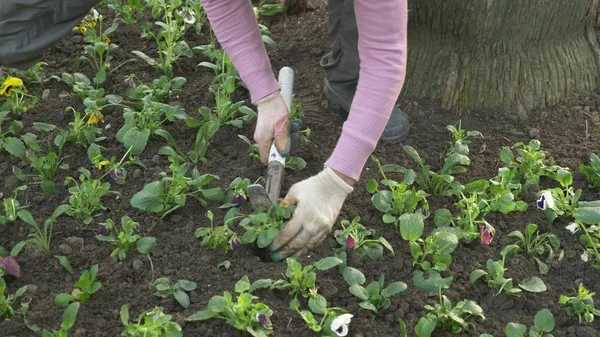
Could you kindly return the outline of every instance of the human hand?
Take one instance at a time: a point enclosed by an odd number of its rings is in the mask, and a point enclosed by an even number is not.
[[[273,261],[281,261],[288,257],[302,255],[320,244],[330,232],[336,219],[347,196],[354,190],[349,184],[330,168],[326,168],[318,174],[293,185],[281,204],[296,204],[297,206],[292,217],[286,224],[274,241],[271,247]]]
[[[254,140],[258,143],[261,160],[263,164],[267,164],[271,146],[274,141],[279,154],[283,157],[287,157],[289,153],[291,144],[288,127],[289,123],[289,114],[288,109],[281,95],[280,91],[277,91],[256,102],[258,112],[257,123],[254,135]]]

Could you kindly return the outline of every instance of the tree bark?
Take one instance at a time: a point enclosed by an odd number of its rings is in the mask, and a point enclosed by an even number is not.
[[[599,0],[409,0],[409,38],[407,75],[402,96],[439,100],[444,108],[457,112],[465,112],[471,109],[490,108],[501,108],[525,117],[532,109],[555,105],[562,99],[573,94],[588,94],[600,84],[600,48],[595,32]]]

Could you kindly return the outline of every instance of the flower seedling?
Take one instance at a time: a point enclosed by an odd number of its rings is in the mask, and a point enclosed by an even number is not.
[[[162,103],[166,101],[170,97],[174,90],[180,89],[187,81],[185,77],[176,77],[172,79],[168,79],[165,75],[157,79],[154,79],[150,85],[141,83],[136,83],[136,75],[131,75],[126,78],[126,82],[130,87],[127,92],[127,96],[143,104],[144,100],[148,99],[153,102]]]
[[[80,168],[79,182],[71,177],[67,177],[65,181],[65,185],[73,185],[68,189],[70,194],[69,199],[69,209],[66,213],[72,217],[81,220],[84,224],[89,225],[98,214],[98,211],[107,209],[102,202],[102,198],[114,192],[110,190],[110,183],[100,181],[102,180],[92,178],[90,171],[84,168]]]
[[[420,170],[416,173],[410,169],[400,168],[406,175],[413,176],[417,185],[426,192],[431,194],[444,196],[457,195],[463,187],[455,178],[452,174],[462,173],[466,171],[466,166],[470,165],[470,159],[465,155],[454,152],[446,156],[444,163],[439,172],[434,172],[429,165],[425,165],[418,153],[414,148],[408,145],[404,145],[403,149],[409,156],[418,165]]]
[[[549,265],[553,264],[555,257],[555,253],[560,247],[560,241],[556,235],[548,233],[540,234],[536,224],[528,224],[523,232],[516,230],[507,235],[507,239],[513,242],[518,246],[520,250],[525,252],[533,257],[537,263],[540,271],[543,274],[547,274],[550,269]],[[547,255],[543,263],[541,259],[546,253]],[[558,260],[561,261],[563,252],[561,254]]]
[[[464,193],[460,192],[461,197],[455,205],[459,212],[456,216],[453,216],[450,210],[443,208],[436,210],[434,220],[436,227],[441,228],[450,226],[455,228],[460,239],[467,243],[469,243],[475,239],[480,235],[480,229],[483,225],[486,228],[491,228],[491,226],[485,219],[481,218],[481,210],[477,202],[478,198],[477,194],[473,194],[468,197],[465,196]]]
[[[357,269],[353,269],[350,276],[347,271],[344,275],[346,281],[349,286],[349,292],[351,293],[360,300],[359,305],[362,309],[370,310],[376,313],[383,309],[388,309],[391,305],[391,298],[407,289],[407,285],[403,282],[398,281],[390,283],[387,287],[384,287],[385,276],[382,274],[377,281],[371,281],[365,288],[365,276]]]
[[[590,167],[582,163],[579,167],[579,171],[586,179],[589,185],[595,190],[600,189],[600,159],[595,153],[591,153],[589,159],[590,157]]]
[[[470,276],[470,282],[473,284],[482,277],[487,283],[490,288],[498,292],[495,294],[497,295],[504,291],[505,292],[512,295],[519,296],[522,291],[523,290],[531,292],[542,292],[546,290],[546,287],[543,281],[537,277],[533,277],[523,280],[517,288],[513,284],[513,280],[505,278],[505,273],[507,270],[505,267],[506,256],[510,254],[512,255],[517,253],[519,249],[519,245],[507,245],[501,252],[502,260],[494,261],[492,259],[488,259],[487,264],[487,272],[481,269],[477,269],[472,272]]]
[[[303,319],[311,330],[318,333],[324,337],[332,337],[336,336],[340,337],[347,336],[349,331],[349,327],[353,315],[348,313],[343,309],[335,307],[331,308],[327,307],[327,302],[325,298],[319,295],[319,303],[315,302],[311,305],[309,301],[309,306],[311,307],[311,311],[307,310],[300,310],[296,302],[293,304],[293,308]],[[315,316],[315,314],[321,315],[323,316],[319,321]]]
[[[71,143],[85,147],[95,144],[95,142],[100,140],[99,135],[102,134],[102,129],[96,126],[97,123],[89,123],[90,119],[92,116],[92,112],[82,113],[69,106],[65,111],[71,110],[73,113],[73,121],[69,122],[69,129],[65,131],[65,138]],[[93,118],[91,121],[94,122]]]
[[[480,195],[478,202],[480,208],[483,214],[487,214],[490,212],[499,212],[503,214],[507,214],[514,211],[525,212],[528,208],[528,204],[521,200],[517,200],[518,196],[521,191],[522,186],[519,182],[515,181],[515,172],[505,167],[498,168],[498,175],[490,180],[478,180],[464,186],[466,191]]]
[[[75,322],[78,312],[80,305],[77,301],[73,303],[69,304],[63,313],[61,325],[60,330],[56,331],[47,331],[45,329],[42,333],[42,337],[69,337],[68,332],[73,326]]]
[[[17,218],[17,212],[27,208],[27,206],[21,206],[21,205],[17,198],[19,191],[24,191],[28,186],[20,186],[13,190],[13,197],[0,197],[2,201],[4,211],[3,212],[3,216],[0,212],[0,225],[4,225],[15,222]]]
[[[547,152],[542,150],[540,141],[535,139],[526,144],[519,142],[512,146],[512,148],[504,147],[500,152],[500,159],[506,167],[515,172],[515,181],[523,184],[523,189],[528,190],[531,186],[539,184],[540,177],[545,176],[551,176],[557,170],[554,165],[554,161],[551,157],[547,157]],[[517,155],[513,153],[512,149],[516,149]]]
[[[294,205],[284,207],[278,204],[274,204],[267,212],[261,212],[247,216],[240,222],[240,226],[244,228],[246,232],[244,234],[241,239],[242,243],[249,244],[256,242],[256,245],[260,248],[264,248],[270,245],[277,236],[287,220],[291,218],[295,207]]]
[[[24,316],[27,312],[29,308],[29,302],[21,302],[18,308],[14,308],[17,304],[18,299],[22,297],[27,290],[27,286],[24,286],[18,289],[13,295],[5,294],[6,290],[6,284],[3,278],[0,276],[0,319],[11,319],[11,317],[15,315],[19,315]]]
[[[576,293],[574,296],[561,295],[559,299],[559,303],[566,307],[566,312],[568,316],[578,318],[580,324],[584,321],[591,324],[594,320],[594,316],[600,317],[600,310],[595,308],[593,298],[596,294],[594,292],[590,292],[583,284],[580,284]]]
[[[101,287],[101,283],[96,282],[96,276],[98,269],[98,265],[94,265],[88,270],[84,270],[79,279],[75,284],[75,288],[70,294],[66,293],[61,293],[56,296],[54,300],[55,305],[59,307],[67,307],[70,302],[76,302],[83,303],[88,301],[94,293],[96,293]]]
[[[448,154],[456,153],[467,156],[469,152],[469,147],[472,142],[472,138],[483,138],[483,135],[478,131],[469,131],[462,128],[462,121],[460,120],[454,125],[449,125],[445,128],[451,132],[453,140],[451,144],[451,148],[448,150]]]
[[[130,201],[130,205],[135,208],[158,214],[162,218],[176,210],[185,206],[188,197],[194,198],[199,202],[202,207],[206,207],[207,203],[202,197],[211,200],[222,200],[223,196],[223,192],[221,188],[206,188],[204,187],[219,177],[211,174],[205,174],[195,178],[185,177],[186,167],[174,162],[169,167],[172,173],[160,172],[161,180],[152,182],[144,186],[142,191],[137,192]]]
[[[589,258],[589,255],[594,255],[595,262],[591,267],[597,270],[600,270],[600,231],[598,225],[600,222],[600,213],[599,209],[600,205],[600,201],[599,200],[587,202],[582,201],[578,203],[578,207],[574,212],[573,217],[575,218],[575,222],[566,227],[573,233],[574,233],[581,229],[582,233],[580,237],[581,240],[586,243],[587,249],[582,256],[582,258],[586,263]]]
[[[103,224],[100,225],[104,227],[103,231],[107,233],[97,235],[96,238],[101,241],[112,243],[115,247],[111,252],[110,256],[120,260],[124,260],[128,251],[135,246],[141,254],[149,254],[156,245],[156,238],[152,237],[142,237],[138,234],[140,226],[128,216],[123,216],[121,219],[121,230],[110,218]]]
[[[338,243],[345,249],[355,251],[366,259],[375,260],[379,258],[383,255],[384,247],[390,251],[393,256],[394,254],[394,250],[387,240],[382,236],[376,239],[371,238],[375,231],[368,229],[360,223],[361,219],[358,215],[352,221],[344,220],[341,221],[342,230],[335,231],[335,237]]]
[[[220,206],[223,208],[237,207],[244,204],[248,201],[247,189],[250,184],[250,179],[246,178],[237,177],[231,182],[229,186],[225,191],[223,199],[224,205]]]
[[[27,244],[32,244],[36,246],[40,249],[49,253],[51,244],[54,224],[55,224],[60,216],[68,211],[68,205],[61,205],[54,211],[50,218],[46,219],[42,228],[37,224],[30,212],[26,210],[21,210],[17,212],[18,218],[31,226],[34,232],[29,234],[28,239],[20,242],[13,248],[13,252],[19,251]],[[17,255],[16,253],[12,255]]]
[[[274,282],[271,288],[288,291],[290,296],[296,298],[301,295],[306,298],[315,297],[317,293],[316,279],[316,270],[327,270],[340,265],[343,261],[336,257],[327,257],[314,263],[303,267],[298,261],[292,258],[288,258],[286,261],[287,267],[285,277]]]
[[[124,304],[121,308],[120,313],[121,321],[124,326],[124,330],[121,334],[122,337],[182,337],[182,328],[175,322],[171,322],[172,316],[164,314],[162,307],[156,307],[152,310],[143,312],[138,316],[137,321],[133,322],[129,321],[129,304]]]
[[[14,69],[13,70],[17,77],[24,79],[26,83],[33,84],[43,84],[45,81],[45,72],[44,68],[49,64],[41,61],[36,63],[27,69],[26,70]]]
[[[459,239],[454,229],[449,227],[440,227],[436,229],[423,240],[422,238],[424,231],[424,220],[421,214],[405,214],[399,218],[400,232],[403,239],[409,242],[410,251],[413,258],[413,265],[417,265],[424,271],[435,270],[441,272],[447,270],[452,262],[452,254],[458,245]]]
[[[146,166],[140,162],[138,158],[131,155],[130,152],[131,148],[118,160],[114,155],[110,159],[103,156],[103,152],[104,148],[94,143],[89,146],[87,150],[88,158],[98,173],[104,173],[97,179],[101,179],[108,176],[119,185],[125,184],[127,176],[126,166],[128,165],[135,164],[144,167]],[[129,158],[125,160],[128,156]]]
[[[186,292],[192,291],[197,288],[197,284],[194,282],[186,280],[178,280],[175,284],[171,284],[171,282],[167,277],[162,277],[155,280],[153,284],[156,290],[155,295],[162,298],[167,298],[172,297],[184,308],[188,308],[190,304],[190,300],[188,295]]]
[[[24,112],[28,111],[37,104],[38,100],[35,96],[29,94],[23,83],[22,79],[10,76],[6,78],[0,77],[0,81],[2,84],[0,88],[0,96],[5,96],[6,101],[0,108],[0,112],[12,113],[19,116]]]
[[[439,330],[447,331],[456,334],[463,332],[469,332],[474,328],[476,319],[485,320],[483,309],[475,302],[470,300],[465,300],[458,302],[454,307],[452,302],[439,290],[439,302],[433,306],[425,304],[424,308],[429,311],[425,317],[421,317],[415,327],[415,335],[418,337],[430,337],[434,331]]]
[[[397,223],[397,218],[406,213],[418,212],[426,216],[429,214],[429,206],[425,192],[421,190],[417,191],[414,187],[410,187],[415,179],[414,170],[404,171],[404,179],[402,183],[391,180],[389,180],[384,173],[396,170],[401,170],[391,165],[386,165],[382,166],[378,158],[371,156],[372,160],[377,164],[379,171],[384,179],[380,182],[389,189],[380,190],[378,182],[373,179],[369,180],[367,187],[367,191],[373,195],[371,201],[376,208],[383,213],[383,221],[387,223]]]
[[[547,309],[542,309],[535,315],[534,320],[534,325],[530,327],[529,334],[528,336],[549,337],[553,336],[550,334],[545,334],[553,331],[555,326],[555,321],[554,317],[551,312]],[[525,325],[511,322],[507,324],[506,329],[506,337],[526,337],[527,328]]]
[[[138,16],[144,10],[144,6],[141,0],[129,0],[125,1],[119,0],[105,0],[104,2],[106,6],[116,13],[118,17],[127,25],[136,25]]]
[[[18,263],[15,258],[16,257],[11,256],[7,256],[4,251],[0,246],[0,279],[7,275],[12,276],[19,278],[20,276],[20,267]]]
[[[554,221],[557,217],[566,216],[571,217],[578,205],[579,199],[582,193],[581,189],[576,191],[571,187],[573,180],[572,174],[568,169],[558,168],[555,174],[555,179],[560,182],[562,188],[556,188],[543,191],[540,192],[540,198],[537,202],[538,209],[542,210],[546,216],[550,221]]]
[[[214,250],[219,250],[225,252],[232,250],[241,246],[241,242],[236,233],[230,229],[227,223],[221,226],[214,226],[214,214],[209,210],[206,215],[210,222],[210,227],[200,227],[195,230],[194,235],[198,239],[202,238],[201,246],[207,246]]]
[[[266,304],[259,302],[255,302],[259,298],[251,294],[252,286],[246,276],[236,283],[235,288],[238,297],[234,300],[232,293],[225,291],[223,295],[213,296],[209,302],[206,310],[200,311],[186,318],[186,322],[203,321],[215,318],[223,320],[238,330],[246,332],[255,337],[269,336],[272,332],[272,325],[270,318],[273,312]]]

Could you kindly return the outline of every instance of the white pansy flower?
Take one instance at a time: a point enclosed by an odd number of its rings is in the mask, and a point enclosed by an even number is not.
[[[579,231],[579,225],[576,223],[571,223],[565,228],[568,230],[573,234]]]
[[[344,337],[342,336],[347,336],[347,335],[349,331],[348,325],[349,325],[353,316],[352,314],[342,314],[334,319],[332,322],[330,327],[333,332],[337,334],[337,336]]]
[[[183,18],[184,22],[191,25],[195,23],[196,21],[195,13],[191,11],[183,11],[179,12],[180,16]]]
[[[593,225],[589,227],[589,231],[592,232],[596,232],[598,230],[598,226],[597,225]]]
[[[589,256],[588,251],[584,251],[584,252],[581,256],[581,260],[585,262],[588,262],[589,258]]]

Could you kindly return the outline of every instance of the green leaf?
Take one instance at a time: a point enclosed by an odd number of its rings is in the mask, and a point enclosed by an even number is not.
[[[373,194],[373,193],[377,192],[378,188],[378,183],[376,180],[372,179],[370,179],[367,184],[367,186],[366,188],[368,192],[369,193]]]
[[[384,214],[382,218],[383,222],[386,223],[395,223],[397,221],[397,217],[393,216],[389,214]]]
[[[514,244],[512,244],[504,247],[501,252],[501,256],[506,257],[504,256],[516,254],[518,252],[519,248],[519,246]]]
[[[137,241],[137,250],[142,254],[149,254],[156,246],[156,238],[152,237],[143,237]]]
[[[534,324],[537,329],[541,332],[552,332],[555,326],[555,321],[554,317],[551,312],[547,309],[542,309],[535,315],[534,320]]]
[[[404,144],[403,149],[419,166],[423,166],[423,162],[420,157],[417,151],[412,147],[408,145],[405,145]]]
[[[130,129],[124,134],[123,139],[123,143],[126,148],[132,148],[131,151],[132,154],[137,155],[141,154],[145,149],[147,145],[149,138],[150,134],[150,130],[146,129],[142,130],[136,127]]]
[[[252,283],[252,284],[250,287],[249,292],[253,293],[252,292],[258,289],[263,289],[271,287],[272,283],[273,285],[273,280],[269,279],[260,279],[256,281]]]
[[[63,319],[61,325],[61,329],[64,330],[69,330],[74,324],[75,323],[79,308],[80,304],[81,303],[75,302],[68,305],[63,314]]]
[[[235,290],[237,293],[241,293],[249,290],[251,286],[251,285],[247,276],[245,276],[237,282],[235,286]]]
[[[213,296],[209,301],[208,306],[211,311],[216,312],[222,312],[227,306],[227,300],[222,296]]]
[[[26,149],[25,146],[22,141],[17,138],[13,137],[5,137],[4,140],[3,146],[6,151],[10,154],[19,158],[24,159],[25,157],[25,153]]]
[[[424,231],[424,220],[422,215],[417,213],[412,213],[408,214],[404,214],[399,218],[400,232],[403,239],[407,241],[415,241],[423,235]]]
[[[56,219],[70,210],[71,208],[70,204],[62,204],[55,209],[51,217],[54,219]]]
[[[205,311],[199,311],[192,315],[188,316],[185,320],[186,321],[203,321],[211,319],[217,315],[217,314],[212,311],[208,310],[203,310]]]
[[[536,293],[541,292],[543,292],[547,290],[546,286],[542,280],[538,277],[535,277],[535,276],[530,278],[522,280],[522,282],[518,284],[522,289],[527,291]]]
[[[177,302],[184,308],[188,308],[190,304],[190,300],[188,294],[183,291],[175,291],[173,294],[174,297]]]
[[[367,290],[365,288],[358,284],[354,284],[349,287],[349,292],[358,298],[362,300],[368,300],[369,298],[369,294]]]
[[[65,256],[53,256],[58,259],[60,265],[66,270],[70,273],[73,274],[74,272],[70,263],[67,257]]]
[[[416,178],[416,174],[414,170],[410,169],[404,172],[404,177],[402,183],[408,186],[413,184]]]
[[[68,303],[69,305],[70,295],[66,293],[61,293],[57,295],[54,300],[54,304],[59,307],[67,307]]]
[[[447,209],[437,209],[434,218],[434,222],[437,227],[443,227],[450,226],[452,222],[452,213]]]
[[[327,301],[323,296],[319,295],[316,296],[309,299],[308,303],[309,307],[314,314],[321,314],[321,315],[325,314],[325,312],[327,308]]]
[[[40,129],[40,130],[48,132],[53,130],[56,129],[56,126],[51,124],[39,122],[34,122],[33,125]]]
[[[385,297],[390,297],[395,295],[406,290],[407,289],[407,285],[403,282],[398,281],[396,282],[390,283],[388,286],[381,291],[381,295]]]
[[[41,187],[42,191],[45,196],[48,196],[52,194],[56,191],[56,188],[54,182],[50,180],[42,180],[41,183]]]
[[[524,337],[527,330],[527,327],[524,325],[516,323],[508,323],[506,327],[506,337]]]
[[[423,292],[427,294],[430,293],[437,293],[439,289],[443,289],[447,288],[451,285],[453,278],[452,276],[446,278],[442,278],[438,271],[429,270],[427,279],[424,278],[424,273],[418,270],[414,272],[413,278],[413,282],[414,286],[418,288]]]
[[[135,208],[151,212],[161,212],[164,208],[160,197],[163,187],[163,183],[160,181],[154,181],[144,186],[143,190],[138,192],[134,195],[130,201],[130,205]]]
[[[481,269],[475,269],[477,270],[473,270],[470,275],[470,283],[472,284],[476,282],[477,280],[483,276],[488,274],[487,272]]]
[[[35,228],[37,228],[37,225],[30,212],[26,210],[20,210],[17,212],[17,216],[22,220],[30,225]]]
[[[370,302],[367,301],[359,303],[359,306],[364,309],[374,311],[372,312],[377,312],[377,308]]]
[[[387,190],[383,190],[378,192],[372,196],[371,200],[373,204],[377,209],[383,213],[385,213],[389,212],[392,208],[391,204],[393,196],[391,191]]]
[[[465,193],[473,194],[485,192],[489,186],[489,181],[484,179],[482,179],[469,183],[464,186],[464,189]]]
[[[123,324],[124,325],[128,325],[129,319],[129,306],[128,304],[124,304],[121,306],[120,315],[121,321]]]
[[[336,257],[327,257],[323,259],[316,262],[314,266],[319,270],[327,270],[339,265],[344,262],[342,260]]]
[[[346,267],[343,271],[343,275],[344,279],[350,287],[351,285],[357,284],[361,285],[365,283],[366,279],[363,273],[359,270],[355,268],[351,267]]]
[[[436,322],[432,320],[430,320],[422,316],[415,327],[415,331],[416,337],[430,337],[436,327]]]

